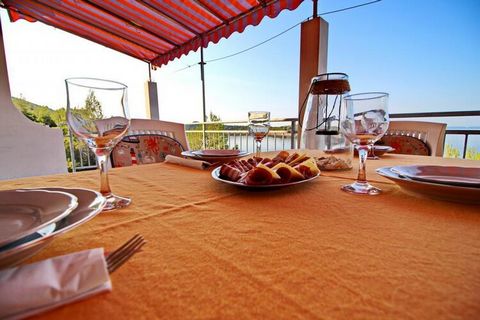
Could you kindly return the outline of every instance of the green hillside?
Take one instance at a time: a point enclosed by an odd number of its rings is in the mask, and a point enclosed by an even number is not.
[[[43,106],[30,102],[23,98],[12,97],[13,104],[28,118],[35,122],[42,123],[50,127],[58,127],[65,123],[65,110],[64,108],[56,110],[51,109],[47,106]]]

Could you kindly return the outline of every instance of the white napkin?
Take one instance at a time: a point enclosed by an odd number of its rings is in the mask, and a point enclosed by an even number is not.
[[[167,155],[165,159],[166,164],[167,163],[171,163],[185,166],[197,169],[205,169],[211,166],[209,162],[197,160],[183,158],[171,155]]]
[[[20,319],[53,309],[66,304],[83,299],[102,292],[111,291],[111,284],[104,256],[104,248],[97,248],[57,257],[31,264],[0,271],[0,319]]]

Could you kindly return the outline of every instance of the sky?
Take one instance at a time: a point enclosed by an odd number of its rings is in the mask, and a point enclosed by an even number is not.
[[[466,110],[479,110],[478,93],[480,89],[480,0],[383,0],[373,4],[348,11],[322,16],[329,24],[328,72],[347,72],[353,93],[372,91],[384,91],[390,93],[389,107],[391,113]],[[130,114],[135,118],[146,118],[144,84],[148,79],[148,65],[144,62],[41,23],[31,23],[24,21],[10,22],[5,10],[1,9],[0,14],[3,30],[12,95],[25,97],[29,101],[56,109],[66,105],[64,78],[79,76],[96,77],[119,81],[128,85]],[[205,67],[207,112],[212,112],[227,121],[244,120],[249,110],[270,110],[273,118],[297,117],[298,108],[298,91],[300,26],[293,29],[267,43],[245,53],[223,60],[207,63]],[[202,120],[202,106],[200,72],[198,64],[201,55],[199,49],[152,72],[153,81],[157,82],[160,108],[160,119],[186,123]],[[235,33],[229,38],[208,46],[204,51],[205,60],[211,60],[243,50],[267,39],[304,20],[312,14],[312,1],[305,0],[295,11],[284,10],[276,19],[265,18],[258,27],[249,27],[241,34]],[[319,13],[368,2],[367,0],[319,0]],[[452,125],[480,125],[477,118],[452,120]]]

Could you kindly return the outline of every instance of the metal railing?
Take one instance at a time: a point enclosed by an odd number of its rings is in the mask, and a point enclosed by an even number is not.
[[[248,132],[248,125],[246,121],[224,121],[220,122],[200,122],[190,123],[185,125],[187,138],[189,142],[191,149],[212,148],[219,149],[227,149],[237,148],[248,151],[253,151],[254,147],[254,141]],[[267,137],[265,137],[262,143],[262,150],[267,151],[273,151],[287,149],[296,149],[298,136],[297,128],[298,118],[277,118],[271,120],[272,127]],[[76,149],[71,148],[70,151],[72,161],[73,171],[88,170],[96,168],[96,161],[94,156],[87,147],[81,146]],[[465,117],[480,116],[480,111],[454,111],[452,112],[433,112],[411,113],[398,113],[390,114],[391,119],[413,118]],[[462,157],[465,158],[467,153],[468,147],[469,137],[473,135],[480,135],[480,130],[474,129],[446,129],[446,135],[464,135]],[[72,137],[69,141],[73,147]]]
[[[246,122],[238,121],[224,122],[214,124],[245,124],[245,130],[212,130],[204,129],[189,130],[187,125],[186,133],[189,141],[199,138],[198,134],[202,134],[202,139],[204,136],[207,142],[207,147],[214,148],[234,148],[235,144],[230,143],[224,146],[217,144],[208,145],[208,139],[213,135],[221,135],[226,136],[226,141],[231,141],[232,134],[235,142],[237,134],[241,135],[240,139],[246,139],[247,143],[243,145],[243,149],[249,151],[253,151],[253,138],[249,138],[248,133]],[[275,119],[271,121],[274,124],[280,122],[290,122],[290,128],[284,132],[272,130],[269,134],[268,138],[262,145],[263,150],[268,151],[273,151],[278,150],[277,144],[271,145],[272,138],[276,142],[279,134],[282,134],[282,143],[280,149],[285,149],[284,137],[283,134],[287,134],[290,139],[290,149],[296,149],[297,134],[296,130],[298,118],[285,118],[283,119]],[[480,116],[480,111],[449,111],[447,112],[433,112],[411,113],[398,113],[390,114],[390,118],[394,119],[411,118],[467,117]],[[451,135],[462,135],[464,138],[462,154],[462,158],[466,158],[468,147],[469,137],[473,135],[480,135],[480,130],[472,129],[446,129],[446,136]],[[204,126],[208,126],[214,123],[195,123],[189,125]],[[249,139],[252,143],[248,143]],[[444,144],[447,140],[445,138]]]
[[[470,130],[456,129],[448,130],[447,128],[446,133],[446,135],[463,135],[464,137],[464,142],[463,147],[462,158],[466,158],[468,147],[468,142],[469,136],[474,135],[480,135],[480,130]]]
[[[97,168],[97,164],[95,155],[93,153],[87,146],[82,143],[77,146],[77,148],[74,147],[74,139],[70,129],[68,131],[68,136],[69,150],[72,167],[72,172],[88,170],[92,170]]]
[[[401,113],[389,114],[390,118],[426,118],[449,117],[463,117],[480,116],[480,111],[446,111],[444,112],[430,112],[408,113]]]
[[[248,127],[248,123],[244,121],[229,121],[227,122],[199,122],[186,124],[186,134],[191,149],[205,148],[216,149],[231,149],[236,148],[247,151],[253,151],[255,145],[253,137],[249,134]],[[297,126],[297,118],[279,118],[271,120],[271,128],[269,134],[262,140],[262,150],[267,151],[271,151],[296,148],[297,134],[296,130]]]

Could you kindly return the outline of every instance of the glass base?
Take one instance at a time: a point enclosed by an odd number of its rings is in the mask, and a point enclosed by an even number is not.
[[[349,185],[345,185],[341,187],[342,190],[346,192],[357,194],[376,195],[382,194],[382,190],[369,184],[368,182],[359,182],[357,181]]]
[[[131,199],[129,198],[117,196],[113,194],[109,194],[111,195],[105,196],[107,200],[106,204],[102,211],[110,211],[122,208],[124,208],[130,205],[131,201]]]

